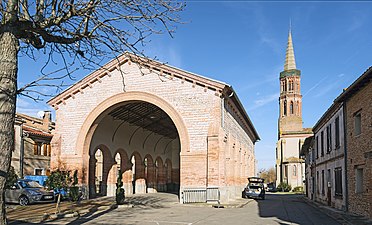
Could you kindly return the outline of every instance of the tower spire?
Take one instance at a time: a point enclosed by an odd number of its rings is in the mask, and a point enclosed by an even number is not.
[[[286,54],[286,58],[284,67],[284,71],[295,69],[296,69],[296,66],[294,52],[292,40],[291,29],[291,24],[290,22],[290,27],[289,31],[287,47]]]

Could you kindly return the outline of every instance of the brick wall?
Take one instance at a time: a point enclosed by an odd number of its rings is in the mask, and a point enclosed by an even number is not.
[[[185,80],[169,76],[163,76],[156,72],[140,68],[134,63],[124,63],[121,69],[123,73],[116,70],[110,72],[110,76],[106,75],[96,82],[74,94],[74,97],[63,100],[56,111],[56,123],[55,138],[52,145],[58,149],[52,151],[57,153],[52,155],[52,167],[57,167],[61,160],[68,167],[78,167],[84,173],[88,173],[81,163],[87,156],[83,156],[82,146],[78,145],[78,137],[88,117],[99,105],[114,95],[135,92],[141,92],[155,96],[167,102],[179,115],[185,127],[189,145],[184,147],[181,140],[180,164],[181,171],[172,170],[172,176],[180,175],[181,187],[202,187],[208,183],[221,186],[230,186],[238,191],[246,182],[246,177],[254,175],[255,158],[254,153],[254,144],[252,138],[237,120],[236,108],[233,104],[224,110],[224,129],[221,128],[221,117],[222,113],[221,104],[221,97],[214,91],[201,85]],[[107,146],[112,156],[114,151],[121,146],[114,146],[110,143],[101,143]],[[126,152],[129,157],[135,150],[127,147]],[[233,196],[241,196],[241,190],[237,193],[229,193]],[[124,179],[131,180],[126,174]],[[143,158],[146,153],[141,153]],[[226,162],[228,157],[231,162]],[[96,142],[94,147],[100,143]],[[216,137],[211,139],[208,137]],[[166,158],[162,158],[164,162]],[[179,164],[171,162],[175,165]]]

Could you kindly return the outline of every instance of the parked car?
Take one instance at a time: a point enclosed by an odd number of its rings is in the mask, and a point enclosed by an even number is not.
[[[244,190],[243,194],[245,198],[259,198],[263,200],[265,199],[265,194],[264,179],[257,177],[249,177],[248,180],[249,181],[245,189]]]
[[[53,191],[49,191],[47,190],[37,182],[32,180],[26,179],[18,179],[16,183],[15,183],[8,189],[6,189],[5,194],[5,202],[10,203],[18,203],[21,205],[27,205],[32,203],[47,202],[53,202],[54,200],[54,195]]]
[[[276,188],[275,183],[271,182],[273,183],[269,183],[267,189],[268,192],[276,192],[277,191]]]

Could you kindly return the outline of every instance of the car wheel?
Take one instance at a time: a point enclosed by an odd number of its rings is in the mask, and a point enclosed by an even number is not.
[[[29,203],[29,199],[25,196],[21,196],[19,199],[19,204],[22,206],[28,205]]]

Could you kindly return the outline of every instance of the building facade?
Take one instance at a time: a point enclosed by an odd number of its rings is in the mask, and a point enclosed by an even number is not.
[[[13,166],[18,176],[23,177],[27,175],[49,175],[50,171],[51,147],[50,143],[53,136],[52,132],[53,132],[55,124],[51,120],[51,113],[47,111],[43,113],[43,118],[37,118],[22,114],[17,113],[15,123],[15,148],[12,153],[11,166]]]
[[[346,150],[346,167],[347,171],[348,211],[357,214],[366,216],[372,219],[372,147],[372,67],[371,67],[361,76],[335,100],[344,104],[344,117],[346,130],[345,134]]]
[[[117,59],[110,62],[100,69],[87,76],[59,95],[49,101],[50,105],[56,109],[56,130],[53,139],[52,168],[64,167],[70,170],[78,170],[80,184],[91,197],[99,195],[114,195],[116,179],[119,172],[123,174],[123,181],[126,194],[146,193],[163,191],[172,192],[179,192],[181,202],[183,191],[187,189],[213,187],[219,190],[222,202],[239,197],[249,177],[255,174],[255,161],[254,146],[259,137],[252,123],[232,87],[224,83],[193,74],[162,63],[125,53]]]
[[[336,98],[331,106],[319,120],[313,128],[314,134],[313,140],[308,139],[305,141],[311,143],[304,145],[301,153],[306,159],[306,180],[308,184],[307,193],[309,198],[335,208],[372,218],[372,193],[370,190],[372,186],[372,150],[371,152],[372,141],[372,67],[371,67],[355,81]]]
[[[325,113],[316,124],[313,129],[314,135],[314,145],[315,171],[307,179],[313,181],[313,200],[341,210],[346,210],[346,188],[345,165],[345,152],[343,107],[342,103],[335,102]]]
[[[302,123],[302,110],[301,79],[301,71],[297,70],[295,60],[291,31],[289,33],[284,70],[280,74],[280,87],[279,108],[278,131],[278,140],[276,148],[276,175],[277,173],[276,185],[283,183],[289,184],[292,188],[297,187],[303,187],[304,175],[305,173],[304,160],[300,158],[300,151],[306,137],[311,136],[311,129],[303,128]]]

